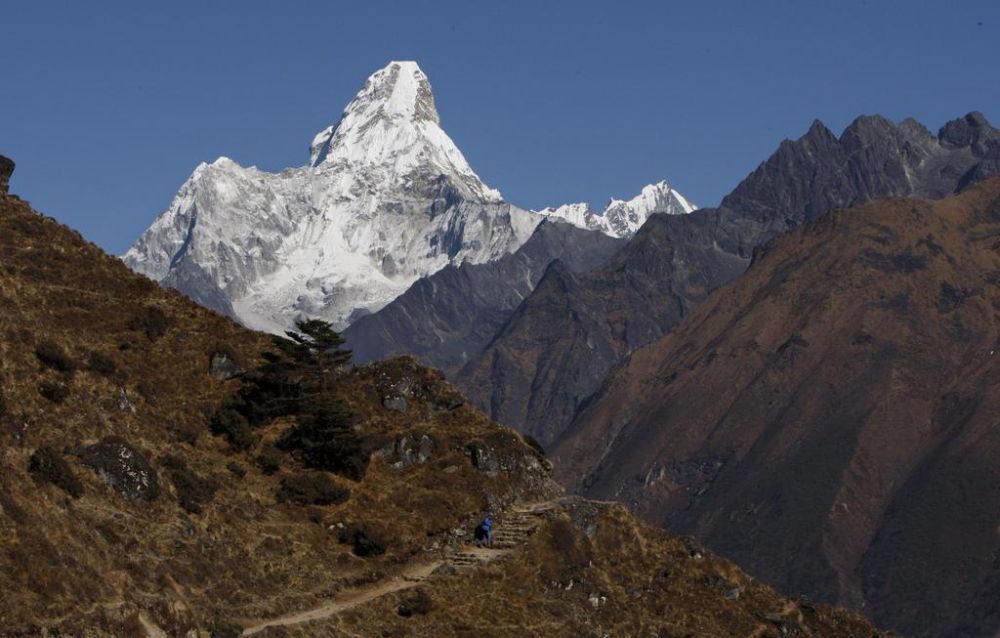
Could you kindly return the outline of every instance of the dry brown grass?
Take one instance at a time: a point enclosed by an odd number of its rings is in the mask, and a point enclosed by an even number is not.
[[[396,593],[345,612],[336,618],[298,626],[272,628],[261,634],[270,638],[310,636],[529,636],[639,636],[686,637],[759,636],[869,637],[881,635],[862,618],[845,612],[782,597],[723,559],[688,544],[641,523],[621,507],[570,500],[552,512],[522,551],[478,568],[474,573],[434,577],[419,587],[430,608],[425,614],[399,614],[412,603],[413,590]],[[725,594],[739,588],[739,598]]]

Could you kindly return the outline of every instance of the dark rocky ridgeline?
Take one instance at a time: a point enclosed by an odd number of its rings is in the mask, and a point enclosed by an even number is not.
[[[561,434],[579,408],[598,387],[609,370],[631,351],[667,333],[713,290],[743,274],[752,257],[768,240],[838,207],[846,207],[884,196],[943,197],[999,171],[1000,136],[980,113],[972,113],[946,124],[936,137],[912,119],[897,124],[878,116],[860,116],[838,138],[818,121],[799,140],[782,142],[776,152],[733,190],[717,209],[703,209],[684,216],[653,215],[629,244],[604,267],[575,277],[573,286],[539,285],[479,356],[473,357],[454,379],[468,396],[495,419],[527,432],[548,446]]]
[[[357,361],[365,362],[399,354],[412,354],[428,365],[453,372],[486,346],[519,305],[531,292],[551,262],[558,258],[573,272],[582,272],[602,266],[625,242],[597,232],[584,230],[558,220],[544,220],[537,228],[529,240],[515,252],[491,263],[451,266],[418,281],[402,295],[380,311],[357,320],[343,334]]]
[[[0,154],[0,195],[6,195],[9,190],[9,181],[14,170],[15,166],[14,161]]]
[[[833,213],[773,241],[743,277],[714,293],[671,333],[636,351],[610,375],[554,447],[555,466],[565,484],[589,497],[618,499],[675,534],[693,535],[774,587],[865,611],[878,625],[912,636],[995,636],[1000,627],[1000,489],[1000,367],[1000,176],[942,200],[888,199]]]

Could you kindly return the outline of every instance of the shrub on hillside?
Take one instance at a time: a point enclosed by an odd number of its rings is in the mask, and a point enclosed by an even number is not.
[[[38,388],[39,394],[51,402],[59,404],[65,401],[68,397],[70,393],[70,389],[66,384],[55,381],[43,381]]]
[[[156,306],[148,306],[141,309],[133,319],[130,325],[132,329],[142,331],[150,341],[154,342],[166,334],[173,322],[165,312]]]
[[[50,340],[44,340],[37,345],[35,349],[36,358],[46,367],[56,370],[65,374],[72,374],[76,369],[76,364],[60,345]]]
[[[93,351],[89,353],[87,364],[87,368],[91,371],[106,377],[112,377],[117,371],[117,365],[115,361],[108,356],[98,352]]]
[[[268,444],[263,447],[257,459],[257,464],[261,470],[266,475],[272,475],[277,472],[280,468],[283,457],[282,452],[272,444]]]
[[[254,437],[247,419],[239,412],[232,408],[224,407],[214,414],[210,422],[210,429],[215,434],[224,436],[235,450],[245,450],[252,446]]]
[[[361,557],[380,555],[386,551],[388,543],[383,537],[369,528],[363,523],[352,523],[347,525],[339,532],[338,539],[340,543],[351,545],[354,554]]]
[[[366,471],[369,459],[360,436],[353,430],[350,413],[340,401],[328,396],[324,401],[312,404],[297,424],[286,431],[277,444],[280,449],[294,453],[309,467],[338,474],[354,480],[360,480]]]
[[[182,459],[174,456],[168,456],[162,461],[177,494],[177,499],[180,506],[189,513],[198,514],[202,513],[202,507],[211,501],[219,487],[212,479],[199,476],[189,469]]]
[[[404,598],[397,608],[398,615],[405,617],[410,617],[414,615],[425,615],[433,609],[433,601],[429,594],[423,589],[419,589],[411,595]]]
[[[279,502],[289,502],[301,505],[328,505],[342,503],[350,497],[350,490],[336,483],[327,474],[319,472],[312,472],[293,475],[283,478],[276,496]]]
[[[80,497],[83,493],[83,485],[73,472],[70,466],[56,450],[49,446],[41,446],[30,457],[28,470],[38,483],[50,483],[61,489],[74,498]]]

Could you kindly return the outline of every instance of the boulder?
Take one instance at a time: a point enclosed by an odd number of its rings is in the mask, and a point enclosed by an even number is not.
[[[158,494],[158,485],[157,474],[145,456],[125,441],[116,437],[108,437],[98,443],[78,449],[78,454],[84,464],[96,471],[105,482],[122,495],[131,500],[152,501]]]
[[[222,352],[216,352],[211,355],[209,370],[210,375],[217,380],[228,380],[243,375],[246,371],[229,354]]]
[[[403,396],[394,396],[392,397],[386,397],[383,401],[383,405],[387,410],[399,412],[406,412],[409,408],[409,403]]]

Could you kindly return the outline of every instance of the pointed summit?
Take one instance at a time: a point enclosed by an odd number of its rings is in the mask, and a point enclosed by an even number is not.
[[[500,201],[499,192],[489,188],[478,178],[454,143],[441,128],[429,80],[416,63],[411,61],[394,61],[370,76],[360,91],[345,109],[338,124],[328,127],[316,135],[312,143],[310,164],[314,167],[332,166],[344,171],[375,170],[387,181],[397,183],[407,182],[417,173],[430,178],[445,174],[457,176],[459,183],[467,188],[466,195],[486,201]]]
[[[315,166],[323,162],[329,154],[330,146],[336,136],[343,138],[356,134],[362,134],[381,123],[383,127],[400,126],[422,121],[440,125],[429,80],[414,61],[393,62],[370,76],[361,90],[345,109],[338,124],[326,128],[315,137],[311,146],[311,164]]]

